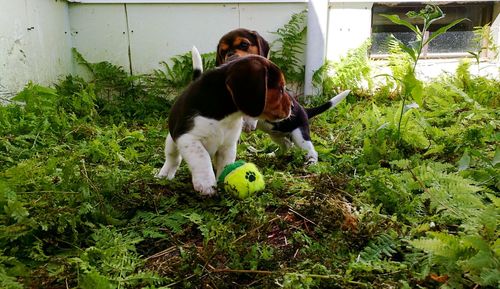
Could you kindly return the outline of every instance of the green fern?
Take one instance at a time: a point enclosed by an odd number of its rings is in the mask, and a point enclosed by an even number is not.
[[[393,237],[388,234],[384,233],[376,237],[372,240],[367,245],[360,254],[360,260],[364,262],[378,261],[385,257],[385,258],[389,258],[398,251],[396,251],[397,246],[396,242]]]
[[[412,170],[416,177],[422,185],[426,186],[425,191],[421,197],[430,201],[430,209],[445,217],[456,218],[462,220],[474,221],[475,216],[477,217],[479,212],[485,208],[485,207],[478,193],[481,189],[473,184],[471,180],[463,178],[455,173],[447,173],[441,165],[436,163],[429,163],[426,165],[420,166]]]
[[[303,58],[305,46],[305,39],[307,28],[306,26],[307,14],[306,10],[292,15],[288,23],[274,32],[278,37],[271,45],[270,59],[284,72],[288,82],[302,85],[304,80],[305,67]]]
[[[322,99],[317,101],[324,101],[324,98],[329,98],[341,91],[348,89],[353,90],[354,93],[358,95],[365,96],[370,95],[373,85],[371,74],[372,69],[368,56],[368,52],[371,42],[368,40],[357,48],[349,50],[346,55],[341,57],[338,61],[332,62],[327,62],[319,69],[314,73],[313,80],[313,84],[317,87],[322,87]]]
[[[15,258],[11,257],[5,256],[3,250],[0,250],[0,287],[8,289],[20,289],[25,288],[23,284],[19,283],[16,277],[16,271],[22,271],[26,270]]]
[[[495,286],[500,284],[500,270],[498,269],[500,264],[500,254],[498,254],[498,241],[491,243],[476,235],[461,235],[457,236],[445,233],[431,232],[429,234],[430,238],[425,238],[409,241],[411,245],[428,253],[433,255],[435,260],[434,267],[439,273],[448,275],[451,279],[447,282],[452,286],[460,286],[460,284],[478,284],[482,286]]]
[[[145,272],[137,271],[143,264],[144,262],[136,252],[135,244],[142,240],[138,238],[133,238],[122,234],[113,229],[102,227],[91,236],[94,241],[94,245],[87,248],[81,256],[72,259],[73,262],[81,272],[81,282],[87,287],[93,284],[98,284],[110,288],[136,287],[142,284],[152,284],[163,279],[151,272]]]

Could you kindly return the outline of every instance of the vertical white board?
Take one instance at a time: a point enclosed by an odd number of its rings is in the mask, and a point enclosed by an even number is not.
[[[63,75],[71,71],[70,41],[68,31],[67,5],[66,1],[48,1],[28,0],[22,1],[0,0],[0,96],[11,96],[23,88],[28,81],[32,81],[46,85],[50,85]]]
[[[258,31],[270,44],[279,37],[273,32],[287,24],[293,14],[301,12],[307,8],[307,3],[266,3],[250,4],[244,3],[246,4],[240,4],[240,27]]]
[[[124,4],[84,4],[86,5],[71,4],[69,7],[69,15],[71,31],[72,46],[79,51],[88,62],[97,62],[106,61],[123,67],[125,71],[129,72],[128,38],[127,23],[124,6]],[[76,73],[81,74],[86,72],[82,66],[75,65]]]
[[[237,4],[127,4],[128,17],[129,21],[132,67],[133,73],[148,73],[153,69],[160,68],[159,62],[164,61],[168,62],[171,57],[189,52],[194,44],[202,54],[215,51],[218,39],[225,33],[238,26],[238,11]]]
[[[345,55],[349,49],[357,48],[365,41],[371,37],[371,9],[374,2],[335,2],[330,4],[330,8],[328,25],[327,44],[327,59],[332,60],[338,60],[339,57]]]

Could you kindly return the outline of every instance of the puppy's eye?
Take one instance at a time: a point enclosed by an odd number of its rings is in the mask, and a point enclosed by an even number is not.
[[[249,43],[245,42],[242,42],[238,47],[239,49],[246,50],[249,48]]]

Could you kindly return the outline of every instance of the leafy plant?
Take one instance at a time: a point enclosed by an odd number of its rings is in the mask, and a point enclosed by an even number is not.
[[[135,287],[140,285],[160,283],[163,279],[150,272],[137,272],[138,268],[142,267],[144,261],[140,257],[136,252],[135,245],[142,240],[135,238],[128,238],[115,230],[103,227],[95,231],[96,232],[90,237],[94,240],[95,244],[89,247],[78,257],[72,259],[71,261],[75,263],[80,273],[79,284],[82,288],[121,288]]]
[[[473,41],[477,47],[477,49],[473,51],[468,51],[474,58],[476,62],[478,71],[479,72],[480,59],[481,59],[483,52],[491,52],[494,56],[495,59],[498,55],[499,51],[499,47],[496,45],[495,41],[491,32],[491,28],[489,22],[483,26],[476,26],[473,31],[474,35]]]
[[[341,57],[338,61],[332,62],[327,62],[313,74],[313,84],[318,87],[322,87],[321,99],[314,99],[317,101],[325,101],[325,99],[329,99],[336,94],[344,90],[348,89],[352,90],[354,94],[362,96],[367,96],[370,94],[373,84],[371,77],[372,68],[368,56],[368,50],[371,44],[370,41],[366,41],[357,48],[349,50],[346,55]]]
[[[393,37],[393,39],[406,54],[411,58],[412,62],[405,73],[402,78],[396,80],[402,83],[402,90],[401,94],[402,102],[400,114],[400,118],[398,124],[398,135],[400,135],[401,122],[406,101],[411,97],[419,106],[423,106],[423,83],[416,78],[415,70],[424,48],[427,45],[434,39],[444,33],[457,24],[465,20],[465,18],[455,20],[447,25],[440,28],[434,32],[426,39],[431,24],[440,19],[446,16],[439,7],[435,5],[426,5],[425,8],[417,12],[412,10],[405,15],[411,19],[419,19],[423,21],[422,27],[413,24],[406,20],[401,19],[398,15],[391,15],[381,14],[395,24],[407,27],[414,33],[416,40],[407,45],[401,41]]]
[[[306,23],[307,15],[306,10],[292,15],[288,23],[273,33],[279,37],[271,45],[270,58],[284,73],[290,83],[294,83],[299,85],[303,84],[305,71],[303,58],[305,43],[305,37],[307,30]]]
[[[168,61],[163,61],[160,63],[163,69],[156,69],[150,74],[141,76],[141,80],[148,89],[152,95],[161,95],[166,98],[173,99],[191,82],[193,75],[193,67],[191,53],[184,53],[186,54],[175,56]],[[212,69],[215,67],[215,52],[211,53],[201,54],[204,71]]]
[[[167,111],[170,106],[171,102],[165,99],[165,95],[157,94],[157,90],[151,88],[157,87],[163,80],[158,78],[153,82],[144,80],[147,79],[152,80],[144,76],[131,76],[121,67],[117,66],[105,61],[94,63],[89,62],[74,48],[73,53],[78,63],[87,68],[91,75],[90,86],[87,93],[91,93],[95,94],[95,105],[99,110],[100,116],[109,115],[118,118],[118,122],[126,118],[134,117],[136,119],[154,117],[159,114],[166,115]],[[55,87],[62,93],[69,94],[73,94],[73,98],[77,99],[81,99],[81,92],[80,88],[89,86],[81,77],[73,76],[67,76],[67,78]]]

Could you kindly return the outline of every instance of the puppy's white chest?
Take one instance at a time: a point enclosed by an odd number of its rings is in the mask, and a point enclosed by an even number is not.
[[[194,127],[189,133],[196,136],[202,143],[211,156],[222,146],[228,145],[236,141],[239,137],[242,126],[242,114],[238,112],[230,115],[221,120],[216,120],[200,116],[194,117]]]

